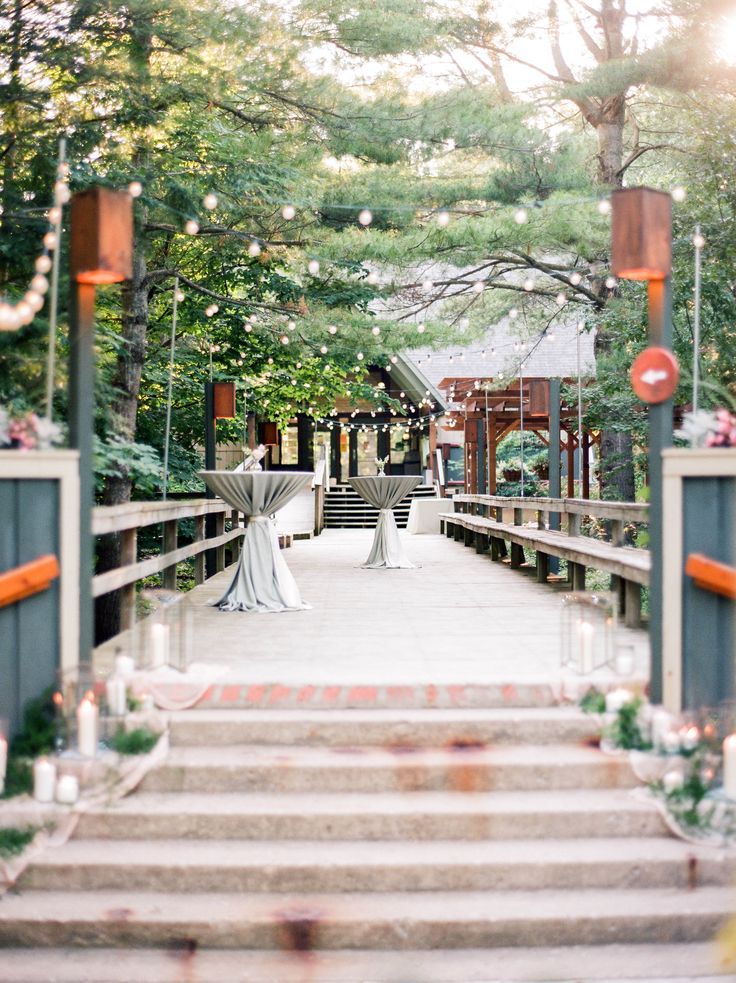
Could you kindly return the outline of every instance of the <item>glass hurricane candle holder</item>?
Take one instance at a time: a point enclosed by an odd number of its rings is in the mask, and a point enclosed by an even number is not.
[[[569,669],[581,675],[586,675],[605,667],[614,668],[614,646],[617,623],[617,597],[611,592],[572,592],[562,598],[561,637],[561,664],[563,669]]]
[[[175,591],[163,590],[143,591],[141,596],[148,613],[137,625],[139,636],[138,648],[140,665],[150,670],[168,666],[184,672],[191,661],[191,653],[193,630],[191,607],[184,594]]]

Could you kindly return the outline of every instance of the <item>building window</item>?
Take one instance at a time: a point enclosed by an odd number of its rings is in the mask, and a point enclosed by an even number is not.
[[[464,450],[462,446],[456,446],[454,445],[449,447],[449,453],[445,463],[446,483],[464,483],[465,477],[465,471]]]

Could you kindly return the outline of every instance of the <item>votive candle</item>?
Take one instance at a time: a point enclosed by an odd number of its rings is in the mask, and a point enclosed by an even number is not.
[[[71,805],[77,802],[79,791],[79,783],[77,777],[73,775],[64,775],[58,778],[56,785],[56,801],[61,804],[66,804]]]
[[[582,674],[590,674],[593,670],[593,645],[595,630],[593,625],[586,621],[579,621],[578,626],[579,654],[579,661],[580,669]]]

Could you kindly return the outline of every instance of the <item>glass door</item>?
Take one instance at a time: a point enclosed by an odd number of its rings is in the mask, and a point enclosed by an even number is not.
[[[372,430],[360,431],[356,432],[357,442],[357,476],[371,475],[375,475],[377,470],[376,459],[378,455],[377,442],[377,433]]]

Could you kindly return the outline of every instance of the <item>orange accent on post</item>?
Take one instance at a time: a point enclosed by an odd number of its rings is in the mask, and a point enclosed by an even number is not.
[[[60,572],[57,558],[53,555],[46,555],[9,571],[0,574],[0,608],[10,605],[49,588],[53,580],[59,577]]]
[[[709,558],[701,554],[690,554],[686,562],[685,571],[688,576],[692,577],[696,585],[702,589],[715,593],[736,601],[736,568]]]

